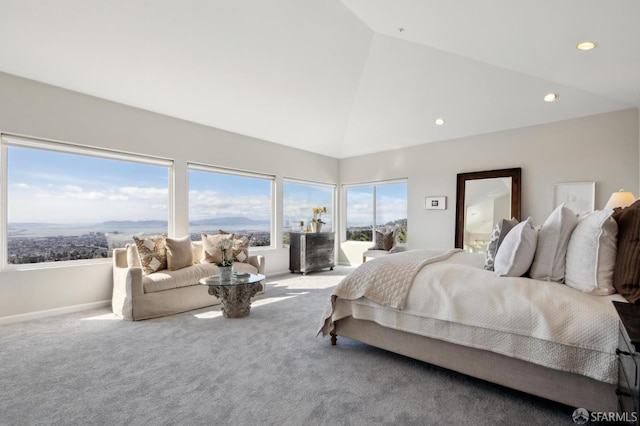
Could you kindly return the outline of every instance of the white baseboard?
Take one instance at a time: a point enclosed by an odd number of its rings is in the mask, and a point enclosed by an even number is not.
[[[10,316],[0,317],[0,325],[8,324],[42,318],[60,315],[70,313],[93,309],[108,306],[111,304],[111,300],[106,300],[84,304],[76,305],[53,309],[41,311],[32,312]]]

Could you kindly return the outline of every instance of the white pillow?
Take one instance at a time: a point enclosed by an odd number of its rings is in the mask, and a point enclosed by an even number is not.
[[[538,241],[535,256],[531,266],[530,275],[531,278],[540,280],[562,282],[564,279],[567,249],[570,238],[578,222],[577,216],[573,211],[562,204],[553,211],[542,226],[538,234]]]
[[[567,285],[578,290],[596,295],[607,295],[615,292],[613,285],[613,274],[615,269],[617,236],[618,227],[616,222],[611,216],[613,210],[599,210],[581,218],[570,239],[567,251],[565,281]]]
[[[485,262],[484,269],[494,271],[494,259],[500,245],[510,230],[520,222],[514,218],[510,219],[502,219],[497,222],[490,236],[489,242],[488,242],[485,254]]]
[[[494,263],[494,273],[499,276],[516,277],[523,276],[529,269],[533,260],[536,251],[537,241],[537,230],[533,226],[531,218],[529,218],[514,227],[505,237],[497,251]]]

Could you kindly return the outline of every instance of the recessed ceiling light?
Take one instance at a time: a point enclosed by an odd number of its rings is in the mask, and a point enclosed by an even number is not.
[[[596,43],[587,41],[579,43],[576,46],[577,49],[585,51],[593,49],[597,46]]]
[[[439,118],[435,120],[435,124],[439,126],[443,125],[445,123],[444,119],[440,118]]]
[[[549,93],[544,96],[544,101],[549,102],[553,102],[557,100],[559,96],[557,93]]]

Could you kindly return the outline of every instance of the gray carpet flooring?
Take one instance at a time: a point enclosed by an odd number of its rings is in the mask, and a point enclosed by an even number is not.
[[[539,425],[572,424],[572,408],[513,391],[343,338],[332,348],[328,340],[316,336],[321,314],[333,288],[350,269],[337,269],[303,276],[290,274],[269,279],[266,293],[255,298],[250,316],[242,319],[224,319],[217,306],[166,317],[136,322],[119,320],[106,308],[0,326],[0,425],[405,425],[514,424]]]

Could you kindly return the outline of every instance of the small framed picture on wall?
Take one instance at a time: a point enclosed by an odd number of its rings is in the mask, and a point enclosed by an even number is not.
[[[442,210],[446,209],[446,197],[444,196],[437,196],[433,197],[425,197],[425,209],[428,210]]]

